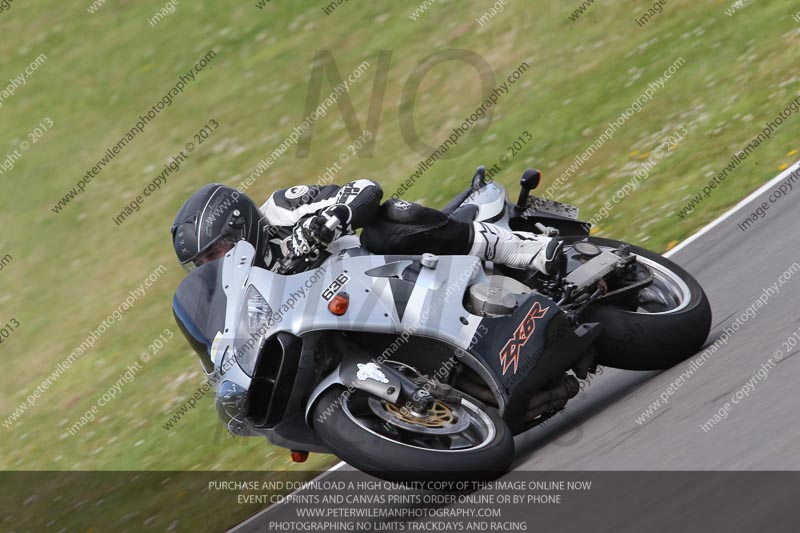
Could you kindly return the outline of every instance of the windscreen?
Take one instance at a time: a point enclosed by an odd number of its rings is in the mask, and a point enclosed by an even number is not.
[[[197,354],[206,373],[212,372],[214,367],[210,352],[214,338],[224,329],[227,299],[222,286],[221,277],[223,260],[215,260],[191,271],[178,287],[173,299],[173,312],[177,323],[186,338]]]

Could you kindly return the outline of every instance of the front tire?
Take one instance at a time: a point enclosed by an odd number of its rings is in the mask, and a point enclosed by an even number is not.
[[[634,245],[628,245],[633,253],[652,271],[658,274],[659,283],[644,291],[650,291],[649,296],[653,301],[634,310],[617,307],[613,305],[599,305],[587,311],[585,319],[591,322],[598,322],[605,328],[595,345],[600,355],[598,364],[628,370],[659,370],[669,368],[698,352],[706,341],[710,330],[712,317],[709,301],[699,283],[680,266],[656,253]],[[589,237],[585,238],[565,238],[565,244],[586,239],[601,248],[614,249],[625,243],[615,240]],[[675,294],[658,295],[658,289],[668,293],[671,289]],[[659,307],[658,296],[663,297],[664,305]]]
[[[390,480],[486,480],[495,479],[506,472],[514,456],[514,442],[509,428],[499,415],[476,400],[463,398],[460,409],[471,417],[470,423],[485,430],[485,435],[474,438],[479,433],[476,429],[469,437],[430,437],[393,426],[375,415],[369,407],[370,396],[360,390],[348,395],[341,387],[333,387],[324,393],[314,406],[314,428],[320,438],[333,453],[353,467],[380,478]],[[377,399],[372,397],[373,407]]]

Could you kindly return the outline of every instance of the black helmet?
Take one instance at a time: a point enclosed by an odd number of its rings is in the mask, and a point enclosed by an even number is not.
[[[201,188],[190,197],[179,210],[171,229],[173,243],[179,262],[188,270],[221,256],[231,248],[238,241],[244,239],[251,243],[256,249],[256,257],[260,258],[263,254],[265,221],[256,204],[246,195],[222,184],[209,184]]]

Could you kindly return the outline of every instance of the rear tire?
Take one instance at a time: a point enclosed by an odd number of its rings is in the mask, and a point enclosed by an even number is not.
[[[514,442],[509,428],[499,415],[476,400],[462,400],[462,407],[466,402],[485,415],[484,419],[491,424],[494,433],[480,447],[460,450],[439,450],[414,446],[397,441],[368,429],[355,420],[350,409],[350,401],[354,396],[367,394],[359,391],[347,396],[341,387],[332,387],[321,396],[314,407],[314,429],[326,446],[337,456],[355,468],[380,478],[390,480],[422,480],[429,481],[452,480],[488,480],[495,479],[506,472],[514,456]],[[331,413],[330,406],[336,406]]]
[[[598,364],[628,370],[657,370],[669,368],[698,352],[706,341],[710,330],[712,315],[708,299],[699,283],[688,273],[675,263],[653,252],[634,245],[629,245],[632,253],[650,260],[668,270],[681,279],[688,289],[688,302],[675,311],[652,314],[626,310],[608,305],[599,305],[587,311],[586,321],[598,322],[605,328],[595,345],[600,355]],[[616,240],[588,237],[589,241],[597,245],[616,248],[625,243]],[[584,239],[566,237],[565,244]]]

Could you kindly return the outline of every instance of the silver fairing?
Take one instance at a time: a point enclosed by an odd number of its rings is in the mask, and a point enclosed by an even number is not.
[[[320,330],[352,331],[410,335],[436,338],[456,347],[467,349],[482,319],[465,311],[462,300],[468,285],[486,280],[479,258],[469,256],[441,256],[435,268],[422,268],[410,295],[395,294],[389,280],[413,262],[409,259],[366,255],[356,249],[332,257],[318,269],[289,276],[285,276],[252,266],[254,249],[248,242],[241,241],[224,260],[222,278],[227,300],[225,331],[220,333],[212,349],[212,358],[219,377],[216,381],[216,390],[226,380],[248,391],[252,380],[232,358],[237,328],[246,291],[251,286],[260,292],[272,308],[274,321],[266,330],[265,339],[283,331],[297,336]],[[349,308],[343,316],[334,315],[328,308],[331,286],[349,294]]]
[[[225,331],[219,332],[210,352],[215,366],[215,390],[219,398],[221,385],[228,382],[236,389],[249,390],[252,380],[240,367],[233,356],[237,329],[246,292],[252,286],[265,298],[273,312],[273,322],[266,330],[265,339],[284,331],[296,336],[322,330],[352,331],[430,337],[467,350],[482,319],[464,310],[462,300],[469,285],[487,280],[481,260],[473,256],[440,256],[434,268],[422,267],[410,294],[394,293],[391,279],[399,277],[403,270],[413,262],[411,257],[369,255],[359,244],[356,237],[343,237],[329,246],[330,258],[318,269],[287,276],[252,266],[255,250],[249,243],[241,240],[223,260],[222,273],[223,288],[227,298]],[[496,218],[504,212],[505,192],[501,185],[491,184],[485,191],[468,199],[465,203],[477,203],[480,207],[479,219]],[[332,292],[331,288],[349,294],[349,307],[344,315],[338,316],[329,311],[328,305]],[[263,434],[273,440],[269,430],[242,429],[247,423],[234,416],[226,422],[230,431],[242,435]],[[335,371],[312,394],[312,399],[331,383],[337,383],[338,377]],[[506,215],[495,223],[507,226]]]

